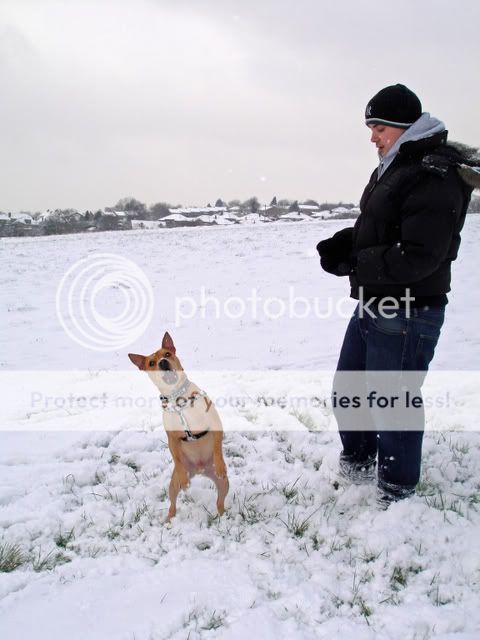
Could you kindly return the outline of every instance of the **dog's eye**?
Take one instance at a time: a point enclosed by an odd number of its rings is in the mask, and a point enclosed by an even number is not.
[[[169,352],[167,352],[164,357],[169,358],[167,357],[171,357],[171,353]]]
[[[150,367],[154,367],[155,366],[155,362],[154,360],[150,360],[149,365]]]

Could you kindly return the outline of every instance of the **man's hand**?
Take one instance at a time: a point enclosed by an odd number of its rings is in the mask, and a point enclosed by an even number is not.
[[[347,275],[351,272],[353,267],[352,252],[352,236],[353,228],[349,227],[336,233],[330,238],[320,241],[317,245],[317,250],[320,256],[321,265],[324,270],[335,275]]]

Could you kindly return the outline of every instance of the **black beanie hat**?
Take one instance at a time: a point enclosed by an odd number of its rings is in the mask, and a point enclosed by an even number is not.
[[[396,84],[385,88],[378,92],[368,103],[365,112],[365,122],[367,125],[372,124],[384,124],[390,126],[401,128],[407,128],[413,124],[422,114],[422,108],[420,100],[412,91],[402,84]]]

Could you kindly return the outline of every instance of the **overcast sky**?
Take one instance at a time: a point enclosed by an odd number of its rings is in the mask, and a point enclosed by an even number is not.
[[[480,1],[474,0],[385,0],[375,3],[358,0],[48,0],[0,0],[0,112],[1,132],[0,211],[75,207],[82,210],[114,205],[121,197],[132,196],[150,205],[161,200],[186,206],[257,195],[262,202],[274,197],[357,202],[377,159],[363,117],[366,103],[381,87],[401,81],[418,93],[425,110],[445,121],[451,138],[480,147],[479,105]]]

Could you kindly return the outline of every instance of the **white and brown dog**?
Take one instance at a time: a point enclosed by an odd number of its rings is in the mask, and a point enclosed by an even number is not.
[[[168,439],[168,444],[174,463],[174,468],[169,489],[170,505],[167,522],[176,515],[176,502],[179,491],[188,487],[191,478],[197,474],[203,474],[213,480],[217,489],[217,509],[220,516],[224,511],[224,501],[229,489],[229,484],[222,450],[223,430],[221,421],[215,406],[205,393],[189,380],[176,354],[176,349],[170,334],[165,332],[160,350],[148,356],[128,354],[131,361],[141,370],[147,372],[150,378],[160,392],[163,409],[163,421]]]

